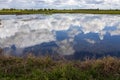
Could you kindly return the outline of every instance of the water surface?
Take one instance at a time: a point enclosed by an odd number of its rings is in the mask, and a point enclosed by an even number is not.
[[[107,55],[120,57],[120,16],[118,15],[103,15],[83,14],[59,14],[47,15],[43,15],[39,14],[41,15],[17,15],[19,16],[13,15],[0,15],[0,47],[4,49],[5,53],[3,54],[8,55],[14,55],[18,56],[27,54],[28,53],[32,53],[36,55],[37,56],[49,54],[53,54],[53,55],[57,54],[65,56],[68,56],[76,59],[80,59],[84,57],[98,57],[107,56]]]

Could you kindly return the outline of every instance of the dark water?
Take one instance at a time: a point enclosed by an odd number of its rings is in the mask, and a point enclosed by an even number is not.
[[[29,53],[32,53],[37,56],[44,55],[60,55],[76,59],[80,59],[86,57],[96,57],[96,58],[110,55],[111,56],[115,56],[120,57],[120,15],[102,15],[74,14],[55,14],[53,15],[22,15],[18,16],[12,15],[0,15],[0,47],[4,49],[4,54],[7,55],[13,55],[18,56],[25,55]]]

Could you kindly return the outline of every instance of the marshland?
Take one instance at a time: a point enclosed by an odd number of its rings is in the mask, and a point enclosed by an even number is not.
[[[6,13],[6,9],[4,15],[0,15],[0,48],[1,46],[0,53],[0,79],[3,80],[59,80],[119,80],[120,78],[120,42],[120,15],[94,14],[72,14],[68,13],[60,14],[52,14],[48,15],[42,14],[32,14],[26,13],[30,15],[28,15],[24,14],[24,10],[22,14],[23,15],[16,15],[16,9],[14,16],[11,10],[8,16]],[[28,12],[30,11],[29,9]]]

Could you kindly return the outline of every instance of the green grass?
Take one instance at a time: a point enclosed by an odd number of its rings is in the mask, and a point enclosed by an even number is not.
[[[9,57],[1,56],[0,59],[0,80],[120,80],[120,59],[111,57],[107,57],[102,59],[96,59],[98,60],[92,59],[94,60],[76,61],[71,61],[63,60],[55,61],[53,60],[49,57],[37,57],[31,56],[29,55],[28,57],[24,58],[13,57]]]
[[[25,10],[19,9],[2,9],[1,11],[0,9],[0,14],[3,15],[8,14],[6,15],[11,14],[15,14],[19,15],[26,14],[49,14],[62,13],[76,13],[89,14],[120,14],[120,10],[106,10],[92,9],[78,9],[68,10],[64,10],[50,9],[36,9],[38,10],[30,9],[23,9]]]

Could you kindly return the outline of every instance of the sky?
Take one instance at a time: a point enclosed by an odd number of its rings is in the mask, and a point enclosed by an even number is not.
[[[72,9],[70,8],[77,9],[95,9],[93,8],[97,9],[95,8],[106,9],[120,9],[120,0],[0,0],[0,9],[5,8],[12,8],[25,9],[25,8],[29,9],[33,8],[37,9],[42,8],[47,8],[62,9]]]

